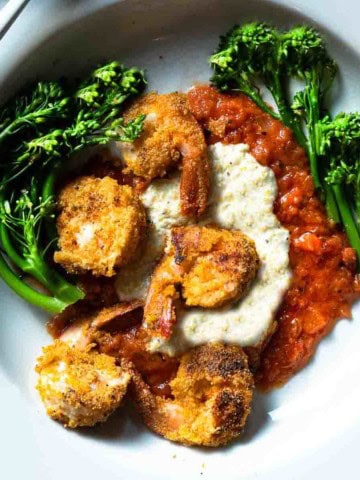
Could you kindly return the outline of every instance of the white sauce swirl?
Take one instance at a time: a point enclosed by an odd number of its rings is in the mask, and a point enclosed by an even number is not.
[[[261,263],[260,269],[246,296],[236,304],[227,308],[214,310],[197,308],[185,309],[178,313],[178,321],[171,339],[166,341],[154,337],[149,345],[149,350],[166,352],[172,355],[186,350],[192,346],[209,342],[220,341],[238,344],[242,346],[256,346],[265,339],[273,323],[275,313],[290,282],[291,276],[288,253],[289,247],[289,233],[281,225],[273,212],[273,205],[277,192],[275,177],[271,169],[260,165],[248,152],[248,146],[243,144],[229,145],[218,143],[209,147],[209,155],[213,171],[212,191],[207,212],[200,224],[215,223],[224,228],[240,230],[254,240]],[[157,261],[162,254],[167,234],[172,225],[186,224],[190,221],[180,214],[179,175],[171,179],[154,181],[142,196],[142,200],[147,209],[150,223],[149,234],[142,257],[136,262],[122,269],[116,281],[117,292],[121,301],[145,297],[151,274]]]

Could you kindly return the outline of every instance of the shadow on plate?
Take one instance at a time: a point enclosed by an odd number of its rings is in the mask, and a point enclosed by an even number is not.
[[[157,435],[149,431],[142,421],[133,404],[128,400],[123,407],[116,411],[106,422],[95,427],[76,431],[75,433],[81,436],[88,437],[96,440],[105,441],[113,443],[126,443],[136,440],[140,437],[151,435],[155,438],[159,438]],[[266,395],[256,392],[254,398],[252,410],[247,426],[239,441],[221,448],[224,451],[244,445],[254,440],[261,431],[261,435],[271,422],[269,414],[272,408],[272,398],[271,394]],[[209,454],[220,451],[216,449],[202,447],[191,447],[205,454]]]
[[[273,402],[271,394],[263,394],[255,391],[252,407],[252,411],[250,415],[244,432],[240,438],[238,443],[245,444],[253,440],[261,431],[261,435],[271,422],[271,418],[269,413],[272,409]]]
[[[80,436],[89,437],[98,440],[119,443],[117,442],[126,443],[132,441],[137,437],[145,435],[149,432],[145,425],[142,422],[134,406],[128,399],[123,406],[111,415],[107,421],[92,428],[89,428],[73,431]]]

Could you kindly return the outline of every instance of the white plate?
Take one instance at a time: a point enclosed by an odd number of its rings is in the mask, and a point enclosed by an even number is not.
[[[181,447],[156,437],[143,427],[131,409],[116,415],[108,423],[92,432],[78,433],[67,431],[46,417],[33,388],[33,365],[41,346],[49,341],[44,326],[45,316],[18,299],[1,283],[0,288],[0,380],[1,392],[0,427],[1,477],[8,479],[59,480],[63,478],[77,478],[98,479],[105,475],[110,479],[217,479],[225,476],[229,479],[279,480],[319,478],[338,479],[339,475],[348,480],[359,479],[357,458],[360,435],[360,310],[355,308],[354,321],[341,321],[323,342],[311,364],[282,389],[267,396],[257,396],[249,426],[241,441],[228,448],[214,451]],[[216,47],[219,35],[235,22],[251,18],[270,20],[281,27],[311,18],[327,34],[331,51],[341,65],[341,77],[336,89],[336,108],[360,109],[359,87],[360,61],[355,49],[360,47],[360,35],[356,19],[360,13],[360,4],[349,0],[267,1],[253,0],[125,0],[121,2],[107,1],[33,0],[0,45],[0,92],[5,96],[29,79],[42,76],[76,75],[95,63],[107,58],[119,58],[147,69],[150,87],[165,91],[187,88],[195,82],[208,80],[207,56]]]

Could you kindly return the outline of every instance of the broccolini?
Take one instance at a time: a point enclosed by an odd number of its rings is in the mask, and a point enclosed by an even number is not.
[[[250,23],[233,27],[225,36],[221,37],[218,49],[210,58],[210,63],[214,71],[211,82],[219,89],[225,91],[229,90],[242,92],[251,98],[257,105],[274,118],[280,120],[292,130],[297,141],[306,150],[314,183],[320,197],[325,203],[328,215],[335,222],[341,223],[344,227],[350,242],[360,261],[360,224],[359,220],[360,208],[360,198],[359,141],[360,127],[359,114],[339,115],[333,121],[326,107],[326,95],[332,85],[337,72],[337,65],[327,52],[324,40],[316,30],[309,26],[299,26],[283,32],[263,23]],[[266,103],[260,91],[260,84],[264,84],[272,96],[277,108],[276,112]],[[292,96],[290,86],[292,78],[302,82],[302,89]]]
[[[31,303],[52,313],[60,312],[69,305],[84,297],[84,293],[72,283],[49,262],[49,255],[56,245],[55,212],[55,184],[62,171],[65,159],[88,146],[107,143],[112,140],[132,142],[141,133],[144,118],[141,116],[126,124],[121,114],[124,102],[142,91],[146,83],[143,72],[135,68],[128,69],[118,62],[112,62],[94,70],[88,78],[77,86],[62,85],[58,82],[40,82],[31,89],[9,101],[0,112],[0,277],[20,296]],[[23,274],[29,275],[38,281],[46,292],[40,292],[25,282]]]

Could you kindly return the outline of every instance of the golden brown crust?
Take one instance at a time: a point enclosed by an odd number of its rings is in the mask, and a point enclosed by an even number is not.
[[[213,226],[209,227],[202,227],[193,226],[189,227],[173,227],[171,234],[171,238],[174,249],[175,258],[178,264],[189,263],[190,267],[184,277],[182,293],[187,306],[199,306],[205,308],[218,308],[229,302],[235,302],[244,294],[249,284],[254,278],[259,267],[259,259],[254,242],[240,231],[221,229]]]
[[[240,347],[217,344],[208,344],[193,349],[182,356],[178,372],[171,384],[173,399],[165,399],[152,394],[149,388],[138,375],[134,376],[132,385],[135,401],[145,423],[150,429],[170,440],[188,445],[198,445],[214,447],[224,445],[239,437],[245,425],[250,409],[254,384],[252,375],[248,368],[247,358],[243,351]]]
[[[259,259],[254,242],[240,231],[223,229],[213,226],[189,226],[187,227],[173,227],[170,236],[170,244],[165,255],[156,269],[152,277],[144,309],[144,317],[147,327],[166,338],[170,337],[172,327],[176,321],[175,302],[179,297],[180,292],[187,306],[197,306],[205,308],[218,308],[240,299],[247,290],[250,283],[254,278],[259,267]]]
[[[142,135],[131,144],[120,143],[119,147],[128,169],[137,175],[148,179],[162,177],[173,167],[181,161],[182,174],[180,188],[181,208],[183,214],[191,216],[199,216],[205,211],[210,187],[209,174],[210,170],[205,140],[202,130],[193,116],[189,109],[187,98],[185,94],[173,93],[161,95],[155,93],[150,93],[135,101],[124,115],[127,120],[133,119],[140,115],[145,114],[146,118]]]
[[[88,349],[84,350],[69,346],[63,342],[57,340],[52,344],[43,348],[43,353],[37,362],[36,371],[39,375],[37,389],[50,417],[60,422],[67,427],[74,428],[93,425],[99,422],[104,422],[108,417],[120,404],[131,378],[131,368],[125,361],[121,361],[121,366],[117,366],[114,358]]]
[[[60,212],[57,221],[57,227],[59,235],[59,251],[54,253],[54,261],[60,263],[69,273],[78,273],[90,271],[95,275],[113,276],[117,268],[129,262],[136,256],[140,242],[145,230],[146,222],[145,210],[135,191],[129,186],[121,186],[113,179],[106,177],[101,179],[86,176],[77,178],[65,186],[61,191],[58,197],[58,204]]]

